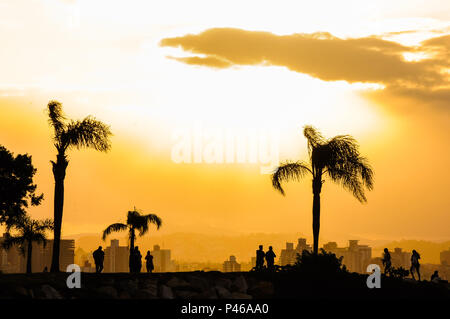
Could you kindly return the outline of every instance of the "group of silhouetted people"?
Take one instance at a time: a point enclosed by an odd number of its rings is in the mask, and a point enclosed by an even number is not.
[[[131,273],[140,273],[142,268],[142,256],[139,250],[138,246],[134,247],[134,249],[131,249],[129,257],[129,268]],[[93,252],[93,257],[95,264],[96,273],[101,273],[103,269],[104,259],[105,254],[103,250],[102,251],[102,246],[99,246],[98,249]],[[149,251],[147,251],[147,255],[145,256],[146,264],[146,269],[149,274],[154,270],[153,257]]]
[[[420,271],[420,266],[419,259],[421,258],[419,253],[415,250],[412,251],[411,259],[411,263],[410,272],[413,279],[415,280],[414,272],[416,272],[418,276],[418,280],[420,281],[421,280]],[[384,266],[384,275],[389,274],[392,270],[392,265],[391,256],[389,250],[386,248],[384,248],[384,255],[382,261],[382,262]]]
[[[267,265],[267,269],[272,270],[274,269],[274,263],[276,256],[273,250],[272,246],[269,246],[269,250],[266,252],[264,252],[263,247],[263,245],[259,245],[259,249],[256,252],[256,264],[255,268],[256,270],[260,270],[264,268],[264,262],[266,261]]]

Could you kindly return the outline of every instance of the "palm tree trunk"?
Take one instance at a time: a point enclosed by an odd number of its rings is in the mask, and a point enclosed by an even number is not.
[[[321,171],[313,180],[313,237],[314,241],[313,246],[313,250],[314,254],[318,254],[319,239],[320,223],[320,196],[322,185],[321,174],[322,176]]]
[[[133,252],[134,254],[134,249],[135,235],[134,228],[131,228],[130,231],[130,242],[129,261],[129,267],[130,273],[134,272],[135,267],[134,266],[134,258]]]
[[[55,181],[54,206],[54,236],[52,258],[51,268],[50,271],[53,272],[59,272],[60,270],[59,264],[60,248],[61,233],[63,212],[64,196],[64,181],[67,167],[68,163],[66,159],[64,154],[59,153],[57,157],[57,163],[52,162],[53,166],[53,173]]]
[[[27,250],[27,259],[26,272],[27,274],[31,274],[32,272],[32,241],[28,241]]]
[[[313,239],[314,237],[313,250],[314,254],[318,254],[319,237],[320,225],[320,194],[314,194],[313,199]]]

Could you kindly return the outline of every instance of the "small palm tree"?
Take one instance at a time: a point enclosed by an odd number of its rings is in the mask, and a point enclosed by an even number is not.
[[[26,268],[26,273],[28,274],[32,272],[32,242],[42,243],[45,248],[47,242],[46,235],[46,231],[53,230],[54,224],[52,220],[46,219],[41,221],[32,219],[25,215],[25,216],[15,219],[13,223],[7,225],[6,230],[7,231],[2,246],[6,249],[10,249],[13,245],[17,245],[25,257],[25,250],[27,263]],[[9,234],[11,230],[16,230],[18,233],[14,235]]]
[[[295,162],[287,162],[279,166],[272,175],[272,184],[275,189],[286,195],[280,183],[291,180],[299,180],[307,174],[311,174],[312,178],[313,204],[313,229],[314,245],[313,250],[316,255],[318,252],[318,247],[320,224],[320,195],[324,176],[328,176],[332,180],[351,192],[360,202],[366,202],[364,187],[372,191],[373,186],[373,172],[366,158],[360,156],[358,144],[354,138],[348,135],[340,135],[330,139],[326,139],[314,128],[310,126],[305,126],[303,133],[307,140],[309,159],[309,164],[301,161]]]
[[[134,245],[136,238],[135,230],[139,232],[139,236],[142,236],[148,232],[150,223],[156,225],[157,229],[161,228],[162,222],[161,218],[154,214],[142,215],[135,207],[133,211],[128,211],[126,224],[118,223],[112,224],[105,229],[102,237],[104,241],[107,236],[113,232],[124,231],[128,231],[129,235],[130,251],[130,256],[134,249]],[[131,266],[130,269],[131,272]]]
[[[109,139],[112,134],[109,127],[103,123],[90,116],[82,120],[73,121],[75,120],[68,121],[64,115],[61,103],[54,101],[50,101],[47,108],[50,124],[54,130],[53,140],[57,153],[56,162],[51,161],[55,183],[54,208],[54,220],[55,224],[54,231],[54,237],[52,261],[51,266],[51,272],[59,272],[60,243],[64,200],[64,181],[68,164],[66,151],[74,147],[78,149],[85,147],[94,149],[98,151],[107,152],[110,148],[110,141]]]

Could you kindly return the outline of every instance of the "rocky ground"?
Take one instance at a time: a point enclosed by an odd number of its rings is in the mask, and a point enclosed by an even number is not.
[[[81,273],[81,288],[68,289],[66,282],[69,273],[52,274],[48,273],[38,273],[29,275],[21,274],[0,274],[0,299],[249,299],[282,298],[359,299],[369,299],[436,298],[450,300],[450,284],[435,284],[425,281],[420,283],[410,280],[400,280],[388,278],[382,278],[382,289],[369,289],[366,285],[367,276],[353,273],[348,273],[326,277],[312,276],[308,274],[293,274],[244,272],[239,273],[203,272],[181,273],[131,274],[125,273],[103,274]]]
[[[272,298],[274,294],[274,285],[269,281],[259,280],[247,273],[194,272],[188,273],[135,274],[101,274],[81,273],[81,288],[69,289],[66,284],[66,280],[69,274],[65,273],[56,274],[42,273],[29,275],[17,274],[0,275],[0,299],[32,298],[41,299],[76,299],[80,298],[113,299],[154,299],[158,298],[167,299],[239,299]]]

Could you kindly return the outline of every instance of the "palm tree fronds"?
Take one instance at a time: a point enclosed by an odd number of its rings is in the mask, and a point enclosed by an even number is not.
[[[65,125],[64,120],[66,119],[62,110],[62,105],[59,101],[52,100],[48,103],[47,110],[49,118],[49,123],[51,124],[55,131],[55,139],[58,140],[61,134],[64,130],[65,129]]]
[[[49,219],[44,219],[46,220],[38,221],[38,222],[35,227],[36,231],[40,231],[53,230],[54,228],[54,224],[53,220]]]
[[[304,127],[303,133],[307,140],[309,154],[311,154],[312,150],[319,145],[324,144],[325,140],[321,133],[315,128],[312,126],[308,125]]]
[[[124,224],[120,223],[116,223],[108,226],[103,232],[102,239],[105,240],[107,236],[113,232],[117,232],[127,230],[128,226]]]
[[[272,186],[277,190],[283,195],[285,195],[284,191],[281,184],[282,182],[286,182],[292,180],[300,180],[307,172],[312,173],[311,169],[303,162],[287,162],[280,165],[272,175]]]
[[[9,233],[5,233],[4,238],[1,244],[2,248],[8,250],[13,246],[22,246],[26,241],[24,237],[16,236],[11,236],[11,234]]]
[[[139,230],[139,235],[141,236],[147,233],[150,224],[155,224],[158,230],[160,228],[162,224],[162,220],[157,215],[153,214],[149,214],[147,215],[139,216],[141,217],[140,224],[139,222],[140,228],[139,226],[135,227]]]
[[[86,147],[87,148],[92,148],[98,151],[108,151],[111,147],[109,138],[112,134],[109,126],[99,121],[92,117],[88,116],[83,121],[72,121],[68,124],[66,130],[61,135],[61,142],[67,147],[74,146],[78,148]]]

